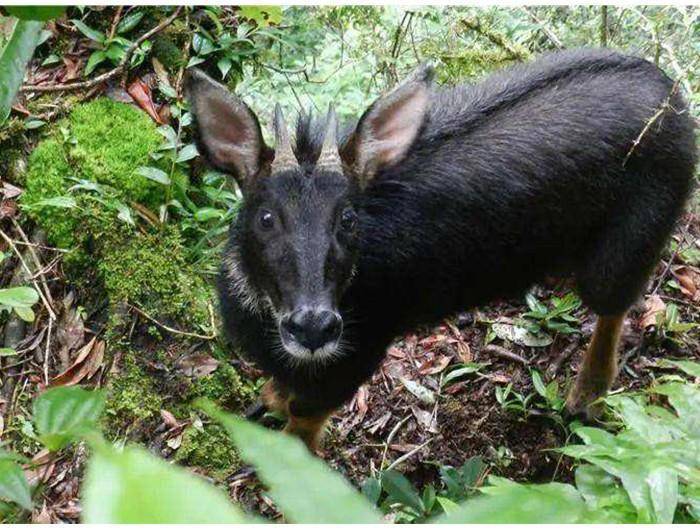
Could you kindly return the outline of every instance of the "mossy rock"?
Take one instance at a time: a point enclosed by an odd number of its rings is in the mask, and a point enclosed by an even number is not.
[[[155,210],[163,201],[164,187],[135,172],[141,166],[156,165],[149,156],[160,147],[163,139],[152,120],[144,113],[132,106],[103,98],[90,102],[76,106],[68,118],[58,123],[46,139],[40,142],[29,158],[25,189],[20,202],[36,222],[45,229],[52,244],[66,248],[70,248],[82,242],[86,232],[83,228],[88,217],[97,217],[106,225],[124,222],[117,219],[117,211],[106,208],[104,200],[100,201],[99,193],[83,191],[71,194],[71,189],[80,180],[107,187],[111,196],[125,203],[136,202]],[[42,201],[71,195],[78,205],[67,211],[54,205],[36,205]],[[99,207],[96,212],[90,205]]]
[[[107,434],[115,436],[143,428],[144,424],[157,418],[163,405],[163,399],[157,390],[155,382],[139,365],[134,352],[126,352],[121,361],[120,372],[109,380],[107,401],[104,420]]]
[[[191,426],[185,429],[183,433],[182,443],[175,454],[175,461],[183,465],[199,467],[211,471],[215,478],[222,480],[240,466],[241,462],[234,445],[225,431],[221,426],[214,424],[210,424],[199,427]]]
[[[97,264],[97,269],[102,279],[112,307],[125,303],[136,304],[150,315],[162,319],[175,319],[188,322],[194,329],[211,324],[207,304],[213,297],[211,289],[186,261],[186,252],[179,231],[173,227],[164,227],[162,231],[144,234],[135,231],[105,238],[100,244],[101,258]]]
[[[227,363],[222,361],[218,368],[210,375],[194,380],[187,395],[187,400],[193,400],[199,398],[206,398],[227,410],[240,412],[253,402],[257,393],[253,385],[241,377],[234,367]]]

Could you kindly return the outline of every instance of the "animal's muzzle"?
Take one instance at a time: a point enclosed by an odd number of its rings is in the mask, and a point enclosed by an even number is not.
[[[343,325],[341,316],[334,311],[326,310],[298,309],[283,317],[280,323],[282,330],[300,345],[312,352],[319,350],[330,344],[335,343],[340,337]]]

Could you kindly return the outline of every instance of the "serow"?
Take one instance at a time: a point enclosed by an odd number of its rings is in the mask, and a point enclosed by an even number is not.
[[[243,193],[242,207],[231,227],[218,284],[224,326],[235,347],[272,377],[263,389],[261,403],[288,416],[287,429],[315,449],[326,419],[378,368],[392,339],[421,325],[433,324],[460,311],[497,299],[518,296],[544,277],[573,277],[583,302],[597,314],[597,325],[566,405],[570,413],[590,413],[590,404],[608,391],[617,373],[616,351],[625,314],[643,290],[690,193],[697,159],[693,122],[678,86],[654,65],[642,59],[606,50],[583,49],[552,54],[496,73],[477,85],[434,87],[432,68],[423,65],[392,91],[373,102],[355,124],[340,128],[332,111],[317,120],[302,112],[292,141],[279,105],[274,112],[275,147],[266,146],[256,114],[239,98],[198,70],[191,70],[185,86],[196,124],[198,147],[211,166],[234,177]]]

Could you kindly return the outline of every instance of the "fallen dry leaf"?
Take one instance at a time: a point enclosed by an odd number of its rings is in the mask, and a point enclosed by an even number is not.
[[[52,379],[50,386],[66,386],[78,384],[83,380],[92,378],[103,365],[105,346],[104,341],[97,341],[95,337],[79,350],[76,359],[70,367],[63,372]]]
[[[678,283],[681,291],[685,296],[693,300],[700,298],[700,273],[693,267],[681,266],[676,268],[672,272]]]
[[[639,324],[642,329],[648,328],[657,324],[657,315],[661,314],[665,311],[666,305],[657,293],[648,297],[645,301],[645,311],[640,320]]]
[[[141,79],[136,79],[132,84],[128,86],[127,91],[134,100],[157,124],[164,124],[159,114],[152,99],[151,90],[148,84]]]
[[[209,375],[217,369],[219,365],[219,361],[207,354],[194,354],[180,360],[177,365],[185,375],[198,378]]]
[[[452,358],[448,356],[444,355],[439,355],[425,361],[419,368],[418,371],[421,375],[432,375],[437,374],[443,371],[450,363]]]
[[[180,424],[172,413],[165,409],[161,409],[160,412],[161,417],[167,426],[172,428],[179,427]]]

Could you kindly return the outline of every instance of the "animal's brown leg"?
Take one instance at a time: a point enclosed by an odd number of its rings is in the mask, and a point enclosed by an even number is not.
[[[569,394],[566,405],[567,411],[571,414],[579,414],[584,413],[590,418],[595,417],[599,411],[599,408],[589,406],[593,401],[605,395],[612,385],[617,374],[618,367],[617,350],[624,320],[625,313],[619,315],[598,317],[594,333],[586,353],[578,376],[572,389]]]
[[[283,431],[297,436],[306,444],[310,451],[317,453],[319,452],[319,446],[322,436],[324,427],[331,412],[327,412],[316,415],[307,417],[290,415],[289,420]]]
[[[261,399],[266,408],[270,411],[277,412],[289,417],[289,394],[279,388],[274,379],[270,378],[263,386],[261,393]]]

